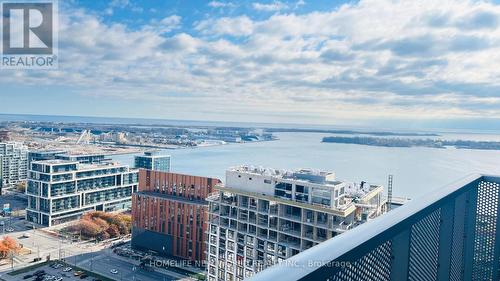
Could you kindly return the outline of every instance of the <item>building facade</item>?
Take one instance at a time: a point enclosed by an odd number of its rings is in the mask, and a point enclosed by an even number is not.
[[[129,168],[128,166],[110,162],[104,162],[96,164],[84,164],[77,161],[59,160],[32,161],[26,192],[28,199],[28,206],[26,212],[26,219],[31,222],[47,226],[51,226],[80,218],[83,213],[90,211],[113,211],[126,210],[131,207],[131,197],[138,187],[138,171]]]
[[[10,132],[6,130],[0,130],[0,142],[6,142],[10,141]]]
[[[207,198],[209,202],[209,220],[207,244],[208,280],[242,280],[272,265],[282,261],[350,229],[383,213],[385,204],[382,198],[383,186],[370,185],[363,182],[359,185],[335,180],[335,174],[330,172],[320,172],[309,170],[285,171],[241,166],[226,171],[226,186],[217,186],[218,191]]]
[[[70,154],[65,151],[59,150],[40,150],[38,151],[29,151],[28,156],[28,169],[32,168],[31,167],[31,162],[38,161],[59,159],[69,161],[75,161],[84,164],[95,164],[112,160],[108,158],[103,154]]]
[[[166,172],[170,172],[170,167],[171,157],[168,155],[163,155],[159,152],[155,151],[153,152],[145,152],[144,155],[135,156],[135,167],[148,170],[152,170]]]
[[[31,168],[31,163],[35,161],[51,160],[58,159],[57,157],[66,153],[66,151],[58,150],[37,150],[33,151],[29,151],[28,154],[28,170],[32,169]]]
[[[28,151],[27,147],[21,143],[13,142],[8,142],[6,143],[0,143],[0,151],[1,165],[0,169],[2,172],[2,179],[4,186],[6,185],[15,184],[27,180],[28,160]]]
[[[58,159],[70,161],[76,161],[85,164],[95,164],[107,161],[111,161],[111,159],[105,157],[107,156],[103,154],[59,154],[61,155],[56,155],[56,159]]]
[[[140,169],[139,191],[133,195],[132,204],[133,229],[132,234],[132,247],[144,250],[152,250],[163,256],[171,256],[189,260],[202,265],[205,260],[205,232],[207,228],[207,213],[208,203],[205,199],[213,190],[216,185],[221,182],[217,179],[147,170]]]

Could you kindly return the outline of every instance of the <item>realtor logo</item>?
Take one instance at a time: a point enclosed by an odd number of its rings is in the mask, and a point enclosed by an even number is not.
[[[53,0],[37,1],[17,1],[9,0],[1,2],[2,28],[2,57],[1,64],[2,68],[46,68],[55,68],[57,63],[57,34],[55,31],[57,20],[57,2]]]

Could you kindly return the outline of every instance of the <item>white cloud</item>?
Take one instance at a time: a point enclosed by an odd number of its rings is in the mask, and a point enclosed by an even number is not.
[[[232,8],[237,6],[234,3],[230,2],[212,1],[211,0],[208,4],[209,7],[216,8],[225,8],[227,7]]]
[[[247,36],[251,34],[253,30],[253,23],[251,19],[246,16],[241,16],[237,17],[224,17],[213,19],[209,19],[198,22],[195,26],[195,30],[199,31],[204,34],[217,35]]]
[[[289,8],[288,7],[288,5],[284,3],[279,1],[275,1],[275,2],[269,4],[256,2],[252,3],[252,7],[256,10],[261,11],[265,11],[269,12],[274,11],[278,11]]]
[[[313,12],[305,14],[275,14],[261,20],[252,20],[248,15],[208,18],[194,24],[193,31],[179,30],[182,20],[179,16],[173,15],[132,30],[121,24],[106,24],[99,18],[77,9],[62,15],[60,37],[60,70],[53,72],[42,73],[26,72],[2,72],[0,83],[6,83],[15,79],[26,84],[68,85],[88,94],[118,97],[140,101],[154,101],[158,104],[187,106],[191,109],[216,114],[223,112],[234,112],[237,119],[239,111],[264,116],[291,116],[290,121],[300,121],[300,116],[323,118],[344,118],[356,112],[356,118],[416,116],[416,118],[500,116],[500,70],[497,63],[500,59],[500,29],[498,25],[500,7],[489,2],[424,0],[418,1],[363,0],[358,3],[346,4],[333,11]]]

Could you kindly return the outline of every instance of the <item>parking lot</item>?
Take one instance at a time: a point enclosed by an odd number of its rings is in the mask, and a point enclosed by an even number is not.
[[[13,272],[14,275],[6,274],[2,276],[2,279],[9,281],[69,281],[83,280],[96,281],[100,280],[105,281],[111,280],[110,279],[91,273],[84,271],[79,270],[79,269],[64,263],[58,262],[52,262],[27,271],[19,272]]]

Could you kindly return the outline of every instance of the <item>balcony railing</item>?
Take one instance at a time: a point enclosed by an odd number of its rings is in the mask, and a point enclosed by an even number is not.
[[[386,214],[311,248],[253,276],[250,280],[304,280],[355,281],[359,280],[372,281],[395,280],[500,280],[499,270],[500,258],[500,177],[477,175],[473,175],[459,182],[441,189],[424,197],[412,201]]]

